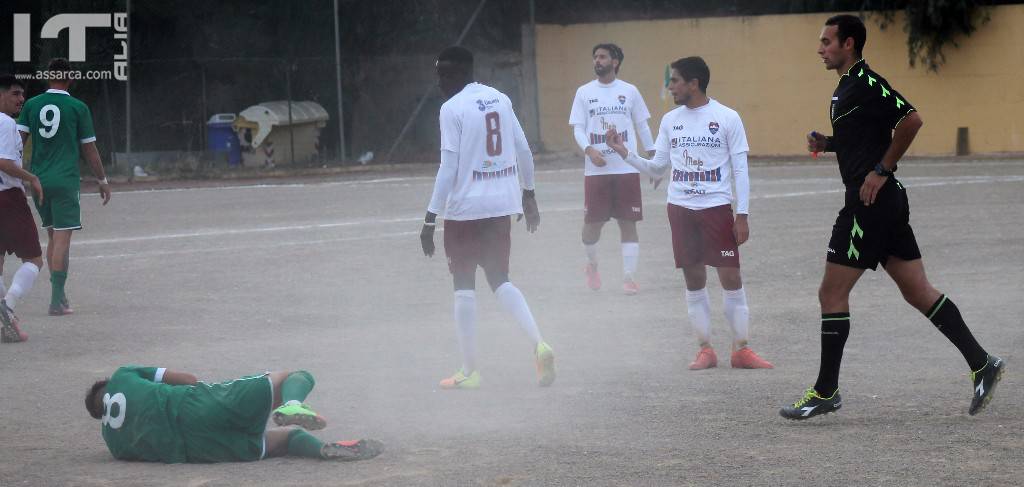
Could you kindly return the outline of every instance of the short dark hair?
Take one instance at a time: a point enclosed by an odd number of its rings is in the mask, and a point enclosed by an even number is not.
[[[451,46],[442,50],[438,56],[436,61],[440,62],[445,61],[472,71],[474,62],[474,58],[472,52],[465,48],[460,46]]]
[[[54,58],[49,61],[47,68],[48,71],[65,72],[70,72],[72,69],[69,61],[65,58],[61,58],[57,57],[59,58]]]
[[[684,58],[677,60],[671,64],[671,68],[677,71],[686,82],[695,78],[698,80],[699,87],[702,92],[706,93],[710,78],[710,71],[705,61],[700,56],[693,56]]]
[[[25,84],[14,76],[9,74],[0,75],[0,91],[6,91],[15,86],[22,87],[20,88],[25,89]]]
[[[104,413],[102,404],[97,404],[96,397],[98,393],[104,390],[108,382],[109,378],[96,381],[88,390],[85,399],[85,405],[91,417],[95,419],[101,419]]]
[[[857,56],[862,56],[862,52],[866,41],[866,28],[863,22],[859,17],[848,14],[841,14],[830,17],[825,23],[826,26],[837,26],[837,38],[840,43],[845,43],[846,39],[850,38],[854,38],[854,50]]]
[[[620,47],[613,43],[601,43],[594,46],[592,50],[592,57],[598,49],[604,49],[608,51],[611,58],[619,61],[619,65],[615,67],[616,75],[624,60],[624,53]]]

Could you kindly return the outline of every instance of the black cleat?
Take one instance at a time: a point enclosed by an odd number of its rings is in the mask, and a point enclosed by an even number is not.
[[[0,300],[0,342],[5,343],[14,343],[23,342],[28,340],[28,335],[21,331],[19,325],[19,321],[13,310],[8,307],[5,300]]]
[[[987,406],[994,394],[995,387],[1002,377],[1005,366],[1005,362],[1000,358],[989,354],[987,362],[979,371],[972,371],[970,375],[974,386],[973,398],[969,410],[969,415],[975,415]]]
[[[782,417],[793,420],[804,420],[819,415],[827,414],[838,410],[842,407],[841,396],[837,390],[830,398],[822,398],[813,387],[807,390],[802,398],[791,406],[783,407],[779,412]]]
[[[363,439],[359,440],[341,441],[330,443],[325,443],[321,449],[321,457],[328,460],[351,461],[365,460],[376,457],[383,451],[383,444],[379,441],[371,439]]]

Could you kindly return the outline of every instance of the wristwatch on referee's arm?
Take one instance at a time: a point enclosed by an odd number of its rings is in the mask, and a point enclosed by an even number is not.
[[[885,177],[892,177],[897,168],[895,167],[891,170],[886,169],[884,165],[879,161],[874,168],[874,172],[880,176]]]

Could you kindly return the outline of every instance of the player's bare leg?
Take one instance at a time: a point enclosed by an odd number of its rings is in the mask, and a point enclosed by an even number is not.
[[[582,231],[582,240],[587,256],[587,264],[585,270],[588,287],[593,290],[599,290],[601,286],[601,280],[598,271],[597,249],[596,245],[600,238],[601,232],[604,222],[584,223]]]
[[[639,249],[639,239],[637,229],[637,222],[633,220],[618,219],[617,222],[619,226],[620,230],[622,249],[623,267],[623,290],[626,295],[635,295],[640,290],[635,281],[635,275],[637,268]]]

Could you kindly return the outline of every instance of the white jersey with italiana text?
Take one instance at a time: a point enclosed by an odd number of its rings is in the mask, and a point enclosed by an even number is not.
[[[443,104],[440,113],[441,150],[455,152],[458,159],[457,173],[454,184],[446,200],[443,217],[447,220],[474,220],[522,213],[521,190],[517,153],[530,153],[524,132],[514,112],[510,99],[498,90],[479,83],[471,83]],[[532,166],[532,160],[522,162]],[[532,188],[532,180],[527,183]]]
[[[625,161],[605,144],[606,131],[613,127],[622,135],[625,144],[631,153],[637,150],[637,135],[635,126],[646,124],[651,115],[638,89],[628,82],[618,79],[608,84],[604,84],[595,79],[577,88],[569,119],[569,125],[584,125],[589,144],[602,153],[607,165],[599,167],[593,164],[589,157],[585,155],[585,175],[626,174],[639,172]]]
[[[737,112],[713,99],[708,103],[694,110],[682,105],[663,116],[655,146],[658,154],[669,153],[671,161],[671,175],[668,187],[668,203],[692,209],[704,209],[733,203],[732,178],[733,170],[730,160],[730,155],[748,152],[749,148],[741,118]]]

